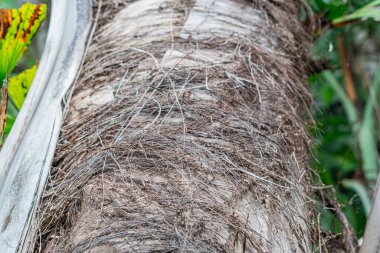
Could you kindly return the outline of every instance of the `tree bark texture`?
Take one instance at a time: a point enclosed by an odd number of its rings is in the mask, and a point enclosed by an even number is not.
[[[308,39],[298,19],[298,11],[302,1],[291,0],[141,0],[137,1],[99,0],[96,4],[97,29],[88,50],[80,78],[76,84],[61,134],[49,180],[38,211],[39,231],[36,235],[35,251],[52,252],[311,252],[314,235],[313,203],[310,188],[310,171],[308,163],[308,138],[305,125],[310,98],[305,85],[305,64],[307,60]]]

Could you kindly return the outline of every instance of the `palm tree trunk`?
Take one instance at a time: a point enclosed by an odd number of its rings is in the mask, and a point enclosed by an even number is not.
[[[310,98],[304,84],[308,41],[298,19],[298,11],[301,1],[223,0],[141,0],[137,1],[99,0],[97,14],[98,27],[88,51],[81,75],[76,85],[56,152],[51,175],[38,212],[40,233],[36,237],[35,251],[52,252],[167,252],[311,252],[314,235],[313,208],[310,196],[310,173],[307,155],[308,138],[305,126]]]

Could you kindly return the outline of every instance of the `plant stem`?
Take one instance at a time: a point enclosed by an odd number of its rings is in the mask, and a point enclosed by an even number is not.
[[[3,82],[3,84],[1,89],[1,93],[0,112],[0,149],[1,149],[3,141],[3,136],[6,124],[6,116],[8,100],[8,81],[7,77]]]

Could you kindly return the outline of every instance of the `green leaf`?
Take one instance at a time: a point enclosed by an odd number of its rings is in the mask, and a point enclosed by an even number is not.
[[[359,142],[363,164],[363,170],[368,181],[374,185],[377,179],[378,169],[378,156],[377,149],[376,136],[374,131],[375,127],[374,120],[374,106],[376,103],[376,95],[379,89],[380,83],[380,61],[370,90],[370,97],[366,105],[364,113],[363,121],[360,129],[359,136]]]
[[[356,130],[358,121],[358,115],[357,111],[355,107],[351,102],[346,93],[339,83],[336,79],[333,73],[329,70],[322,72],[322,75],[325,80],[334,90],[336,94],[340,100],[343,106],[348,119],[354,130]]]
[[[348,9],[348,5],[346,4],[342,1],[338,2],[340,3],[331,4],[329,5],[327,18],[330,20],[333,19],[340,17],[346,13]]]
[[[361,201],[363,208],[367,217],[369,215],[371,208],[372,205],[371,200],[364,185],[363,185],[359,182],[355,180],[343,180],[342,184],[344,188],[354,191],[359,197]]]
[[[376,0],[371,2],[359,9],[348,15],[334,19],[332,24],[337,24],[356,20],[361,19],[375,18],[375,19],[380,17],[380,0]]]
[[[4,134],[5,136],[8,135],[11,130],[12,126],[13,127],[15,120],[15,118],[9,115],[7,115],[6,128],[5,126]]]
[[[37,71],[37,67],[36,65],[29,69],[24,71],[16,76],[9,79],[8,88],[8,93],[12,101],[18,110],[20,110],[27,94],[29,90],[36,72]]]
[[[19,9],[0,9],[0,79],[1,83],[12,71],[28,47],[41,24],[41,22],[46,18],[46,5],[42,4],[36,5],[37,4],[26,3]]]

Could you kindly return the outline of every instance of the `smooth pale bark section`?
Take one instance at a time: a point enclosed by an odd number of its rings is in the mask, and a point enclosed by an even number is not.
[[[247,252],[311,252],[312,223],[307,189],[308,179],[307,140],[302,119],[305,110],[303,100],[307,95],[302,84],[302,66],[295,66],[302,61],[302,52],[297,51],[296,30],[300,25],[281,24],[277,19],[284,21],[297,13],[294,3],[228,0],[169,1],[165,0],[142,0],[129,3],[106,25],[100,28],[89,51],[83,72],[73,97],[70,112],[62,134],[51,182],[41,208],[41,229],[49,232],[43,247],[46,252],[148,252],[152,251]]]
[[[59,0],[52,2],[52,17],[50,21],[50,29],[46,43],[45,50],[40,62],[39,67],[30,90],[22,108],[0,154],[0,252],[5,253],[19,252],[24,247],[28,247],[30,243],[26,235],[33,226],[33,217],[46,182],[58,139],[61,125],[63,121],[62,102],[66,93],[73,83],[82,62],[87,37],[91,23],[91,2],[87,0],[67,0],[63,2]]]
[[[371,212],[366,224],[365,234],[364,235],[364,239],[359,252],[361,253],[372,252],[376,252],[376,253],[380,252],[380,224],[379,220],[380,206],[380,176],[377,181],[377,187],[376,185],[375,195]]]

